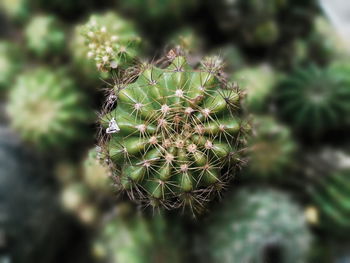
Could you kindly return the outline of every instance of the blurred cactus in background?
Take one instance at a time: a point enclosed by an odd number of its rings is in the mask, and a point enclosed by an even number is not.
[[[227,197],[220,209],[207,223],[202,236],[200,236],[200,246],[205,249],[201,251],[200,256],[204,258],[202,262],[236,262],[236,258],[241,262],[288,262],[292,263],[297,262],[306,262],[311,242],[311,236],[306,224],[303,212],[286,194],[275,190],[267,189],[263,189],[243,188],[232,196]]]
[[[27,47],[32,53],[39,57],[44,57],[50,55],[58,55],[62,53],[65,47],[65,33],[62,27],[59,22],[54,16],[48,15],[39,15],[31,18],[25,29],[25,36]]]
[[[102,15],[92,15],[89,20],[80,30],[85,39],[85,47],[78,47],[76,48],[87,49],[86,56],[94,61],[98,70],[105,71],[124,69],[132,64],[134,59],[140,55],[140,46],[141,38],[136,32],[132,23],[125,20],[115,13],[110,12]]]
[[[116,108],[102,117],[102,124],[108,136],[107,143],[102,145],[114,166],[115,176],[122,189],[126,190],[131,198],[148,202],[153,205],[163,205],[168,208],[173,208],[181,206],[189,206],[193,209],[201,208],[202,195],[206,195],[208,200],[222,190],[235,173],[233,169],[239,166],[238,152],[242,149],[246,128],[240,116],[240,92],[237,88],[223,83],[216,75],[215,66],[208,61],[204,63],[202,69],[195,71],[187,64],[185,57],[174,55],[170,60],[170,65],[163,69],[157,67],[151,64],[144,65],[136,81],[113,93],[119,100]]]
[[[273,179],[279,179],[280,181],[287,180],[288,174],[285,173],[286,169],[293,165],[296,159],[294,159],[297,145],[292,139],[290,130],[285,126],[279,123],[271,117],[264,116],[264,117],[255,116],[252,129],[254,134],[248,139],[249,159],[249,164],[247,171],[252,178]]]
[[[179,228],[173,224],[171,226],[162,215],[155,215],[151,220],[139,214],[133,215],[131,211],[127,211],[133,209],[127,204],[120,204],[117,208],[118,213],[116,218],[107,221],[102,225],[102,229],[93,246],[93,255],[97,258],[97,262],[103,262],[150,263],[154,262],[161,263],[165,262],[176,263],[183,262],[185,253],[180,252],[181,246],[181,239],[175,239],[174,230]]]
[[[244,101],[245,105],[250,112],[261,112],[266,108],[268,99],[271,98],[272,92],[279,78],[279,74],[273,71],[273,69],[267,65],[258,65],[260,66],[244,68],[235,72],[231,77],[231,80],[239,83],[240,87],[246,94]]]
[[[299,68],[292,74],[280,82],[276,94],[276,99],[278,106],[278,114],[297,131],[304,136],[319,136],[325,132],[339,128],[346,123],[345,121],[349,112],[350,86],[350,82],[349,67],[345,64],[333,64],[324,69],[315,66],[311,66],[304,68]]]
[[[2,0],[0,3],[0,11],[4,11],[5,15],[9,16],[8,17],[16,22],[22,22],[26,20],[29,16],[30,12],[30,1],[28,0]]]
[[[92,112],[87,106],[84,94],[80,93],[72,80],[65,74],[64,70],[57,69],[53,70],[46,67],[38,67],[36,69],[20,74],[10,92],[9,99],[6,107],[10,120],[12,126],[21,136],[25,140],[33,144],[39,148],[47,150],[51,147],[60,148],[65,148],[71,143],[81,140],[87,134],[84,130],[85,126],[93,121]]]
[[[0,73],[1,71],[0,78],[0,89],[2,90],[6,90],[10,89],[15,77],[21,69],[23,65],[23,54],[20,53],[20,50],[18,46],[9,42],[5,41],[1,41],[3,42],[0,42]]]

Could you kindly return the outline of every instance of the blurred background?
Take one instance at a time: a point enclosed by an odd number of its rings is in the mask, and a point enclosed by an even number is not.
[[[350,3],[345,0],[76,0],[0,0],[0,263],[104,262],[109,263],[186,262],[289,263],[350,263],[350,141],[348,137],[350,124]],[[135,205],[117,191],[110,178],[110,172],[102,161],[96,137],[98,133],[98,115],[106,99],[106,91],[113,85],[107,73],[98,71],[90,53],[94,46],[87,46],[83,35],[84,27],[91,19],[117,32],[116,39],[137,35],[141,44],[137,51],[140,61],[154,61],[161,58],[171,49],[181,48],[194,68],[204,56],[214,57],[224,65],[225,78],[238,84],[246,96],[243,103],[252,126],[245,157],[247,161],[220,201],[213,202],[206,212],[194,217],[180,211],[157,211]]]

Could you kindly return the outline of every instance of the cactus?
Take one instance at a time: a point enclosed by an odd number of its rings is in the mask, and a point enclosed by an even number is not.
[[[350,168],[349,164],[350,156],[339,150],[327,148],[318,153],[308,156],[308,163],[306,173],[310,178],[308,190],[310,199],[319,211],[318,221],[316,225],[328,234],[334,236],[347,236],[346,234],[350,227],[350,221],[349,217],[350,213],[350,196],[349,192],[350,188],[350,182],[349,178]]]
[[[294,155],[296,151],[296,144],[291,137],[291,133],[288,127],[282,125],[277,122],[271,117],[254,117],[253,126],[253,135],[248,140],[249,152],[250,159],[248,163],[249,164],[247,170],[248,174],[256,178],[260,177],[264,179],[280,177],[284,176],[285,169],[291,167],[295,156]]]
[[[247,187],[240,190],[232,197],[228,197],[218,212],[207,223],[204,235],[200,237],[200,241],[202,256],[205,256],[203,262],[207,262],[208,258],[214,262],[249,262],[253,263],[266,262],[283,262],[287,263],[302,262],[306,262],[307,253],[311,242],[311,237],[302,211],[285,193],[270,189],[256,189]],[[202,252],[207,250],[207,254]]]
[[[25,37],[27,45],[27,48],[37,56],[40,57],[44,57],[50,55],[58,55],[62,53],[64,49],[65,45],[65,33],[62,27],[59,22],[54,16],[50,15],[38,15],[33,17],[26,27],[25,30]]]
[[[35,69],[19,75],[15,84],[10,93],[6,108],[8,114],[10,118],[11,124],[24,140],[34,144],[39,148],[43,150],[47,150],[52,147],[61,148],[62,149],[71,143],[80,140],[86,133],[83,129],[89,122],[93,121],[92,117],[92,113],[85,103],[86,103],[84,96],[77,90],[73,82],[62,69],[51,70],[45,67],[39,67]]]
[[[29,7],[29,1],[27,0],[2,0],[0,3],[0,10],[3,10],[6,15],[12,19],[17,22],[21,22],[25,21],[28,17],[30,12]]]
[[[117,69],[122,69],[133,63],[137,56],[139,56],[141,51],[140,46],[141,39],[131,22],[125,20],[116,13],[109,12],[101,15],[93,15],[90,17],[88,22],[79,29],[85,40],[85,46],[81,47],[76,47],[77,52],[81,54],[82,49],[86,51],[85,56],[86,56],[93,60],[99,70],[104,71],[109,71]],[[86,59],[81,57],[78,53],[80,59]]]
[[[231,77],[231,81],[237,81],[242,89],[247,95],[245,98],[244,103],[248,110],[252,112],[260,112],[267,108],[267,102],[270,97],[279,77],[278,73],[273,71],[273,69],[267,65],[259,65],[259,66],[244,68],[235,72]]]
[[[67,219],[60,210],[56,197],[55,185],[51,179],[43,161],[35,156],[33,150],[24,149],[17,139],[13,137],[13,132],[1,126],[0,131],[0,214],[1,256],[2,262],[31,263],[39,263],[56,262],[55,258],[58,256],[61,251],[63,241],[68,237],[64,236],[71,230],[67,225]]]
[[[333,64],[324,69],[319,68],[315,66],[311,66],[304,68],[299,68],[291,75],[280,82],[277,89],[276,101],[279,108],[278,112],[282,119],[289,123],[297,132],[309,137],[318,137],[331,130],[335,130],[343,125],[349,112],[350,87],[349,68],[346,64]]]
[[[174,231],[170,231],[168,224],[171,222],[166,222],[164,217],[160,215],[156,215],[150,220],[144,216],[138,215],[123,215],[121,210],[131,209],[129,208],[121,208],[124,204],[119,204],[119,213],[111,220],[105,222],[93,245],[93,252],[98,262],[111,262],[115,263],[119,262],[132,263],[151,263],[156,262],[160,263],[171,262],[169,263],[183,262],[182,259],[184,253],[180,253],[179,244],[179,238],[176,242],[172,242]],[[172,228],[178,229],[173,223]]]
[[[13,43],[3,41],[1,42],[0,43],[0,73],[1,71],[0,78],[0,89],[2,90],[7,89],[11,85],[14,78],[17,75],[21,68],[23,63],[23,59],[19,51],[19,47],[18,46],[13,44]]]
[[[144,65],[136,81],[127,85],[121,90],[116,89],[109,97],[106,108],[110,108],[114,101],[109,98],[118,98],[118,106],[101,117],[102,126],[106,129],[106,135],[102,139],[102,146],[114,167],[116,181],[134,200],[150,202],[154,205],[160,204],[170,208],[179,207],[183,205],[194,206],[205,195],[207,200],[217,192],[235,175],[229,172],[239,165],[237,153],[242,149],[247,124],[243,123],[240,113],[240,92],[238,88],[223,83],[216,75],[216,66],[207,61],[200,70],[193,70],[187,63],[185,57],[177,55],[172,51],[167,55],[171,62],[166,68],[162,69],[150,64]]]

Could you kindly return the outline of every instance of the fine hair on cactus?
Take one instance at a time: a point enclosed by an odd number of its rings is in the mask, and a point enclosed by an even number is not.
[[[206,203],[218,194],[235,175],[235,169],[240,166],[239,152],[243,149],[248,125],[243,119],[240,104],[240,91],[238,87],[231,85],[219,76],[219,68],[214,61],[207,58],[199,69],[194,69],[189,66],[185,57],[177,54],[172,49],[168,54],[166,60],[168,65],[162,68],[156,66],[152,64],[144,64],[140,66],[140,72],[133,82],[127,83],[121,88],[115,88],[110,95],[118,99],[111,102],[108,98],[106,105],[106,111],[102,113],[101,122],[103,128],[101,142],[101,147],[105,150],[106,158],[110,161],[114,174],[114,178],[121,189],[127,192],[130,198],[154,206],[163,206],[169,209],[189,206],[194,211],[201,210]]]

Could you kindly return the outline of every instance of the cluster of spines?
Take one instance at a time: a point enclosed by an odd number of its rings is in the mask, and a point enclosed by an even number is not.
[[[202,65],[201,69],[196,71],[187,66],[186,58],[172,54],[170,65],[163,70],[152,65],[144,65],[143,69],[135,82],[128,84],[122,89],[114,90],[114,95],[117,99],[117,107],[109,112],[102,114],[102,127],[107,133],[102,140],[104,148],[115,173],[115,179],[122,189],[126,190],[130,197],[139,201],[145,201],[153,205],[162,205],[168,208],[180,207],[184,205],[201,206],[212,198],[214,192],[222,190],[233,175],[232,170],[239,166],[238,153],[242,147],[246,125],[240,120],[240,92],[237,86],[231,86],[220,81],[218,77],[219,66],[208,58]]]

